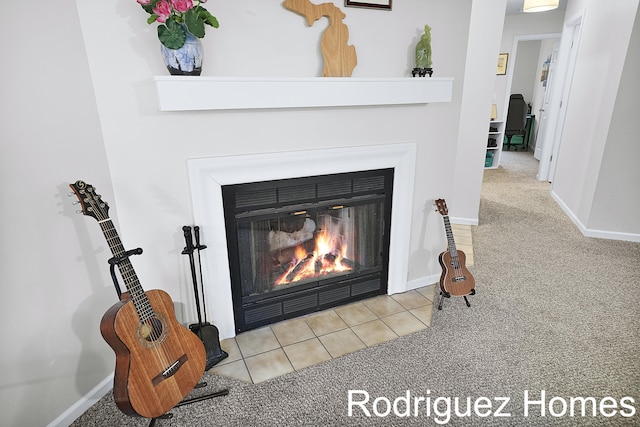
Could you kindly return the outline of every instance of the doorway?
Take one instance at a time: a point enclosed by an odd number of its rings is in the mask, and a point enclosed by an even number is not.
[[[551,82],[548,64],[550,63],[554,45],[559,44],[561,33],[556,33],[537,34],[514,36],[512,55],[514,66],[508,70],[507,82],[504,93],[505,97],[503,104],[503,117],[507,116],[509,100],[512,93],[522,94],[531,108],[529,119],[532,123],[532,128],[530,132],[529,146],[530,150],[538,149],[541,125],[545,123],[545,113],[548,109],[544,106],[546,100],[550,98],[550,94],[553,89]]]
[[[543,84],[544,90],[533,102],[532,111],[538,122],[535,126],[533,133],[533,155],[539,162],[538,172],[535,179],[542,181],[553,181],[558,154],[560,146],[568,97],[570,93],[573,71],[579,43],[583,16],[580,14],[564,22],[563,33],[555,33],[515,36],[512,51],[513,60],[518,62],[518,55],[519,47],[524,47],[532,41],[541,41],[540,52],[549,52],[547,58],[543,60],[544,53],[540,56],[539,63],[543,66],[547,63],[547,68],[539,71],[540,80]],[[505,94],[504,113],[506,118],[509,97],[513,90],[514,74],[517,67],[510,67]],[[519,50],[526,52],[527,48]]]

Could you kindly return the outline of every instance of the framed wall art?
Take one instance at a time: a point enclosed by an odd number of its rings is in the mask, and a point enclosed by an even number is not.
[[[508,54],[506,53],[501,53],[498,58],[497,71],[497,75],[506,75],[508,58]]]
[[[345,0],[345,7],[356,7],[369,8],[380,9],[391,10],[392,6],[392,0],[371,0],[363,1],[349,0]]]

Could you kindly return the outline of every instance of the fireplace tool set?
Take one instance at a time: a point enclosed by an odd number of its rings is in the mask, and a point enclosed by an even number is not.
[[[190,268],[193,284],[198,323],[189,325],[189,329],[197,335],[202,341],[205,347],[206,353],[206,370],[208,370],[225,358],[228,357],[228,353],[221,348],[219,340],[219,333],[218,329],[207,321],[206,307],[203,283],[202,278],[202,271],[200,251],[206,249],[208,246],[200,244],[200,235],[198,226],[193,227],[196,243],[194,247],[193,241],[192,228],[189,226],[183,226],[183,229],[186,245],[182,253],[189,256]],[[196,265],[194,253],[197,250],[199,281],[196,272]],[[202,294],[202,312],[200,304],[199,287]]]

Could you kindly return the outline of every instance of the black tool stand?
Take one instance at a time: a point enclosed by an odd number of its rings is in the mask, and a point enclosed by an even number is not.
[[[440,294],[440,299],[438,307],[438,310],[442,310],[443,304],[443,299],[446,298],[450,298],[451,296],[449,292],[443,291],[441,289]],[[468,302],[467,295],[463,296],[463,298],[468,308],[472,305]],[[473,296],[471,295],[475,295],[475,289],[472,289],[470,293],[468,295]]]
[[[212,393],[184,400],[177,404],[174,408],[175,408],[190,404],[195,403],[217,397],[228,395],[229,393],[228,389],[224,389],[217,392]],[[156,420],[161,419],[169,419],[173,418],[173,414],[169,412],[158,417],[151,419],[151,420],[148,426],[152,427],[156,425]],[[195,385],[194,389],[202,388],[207,386],[207,382],[202,382]]]
[[[137,249],[129,250],[119,256],[115,256],[108,260],[110,267],[110,272],[115,289],[119,300],[121,299],[122,292],[115,273],[115,266],[121,264],[124,260],[128,260],[131,255],[139,255],[143,253],[142,248],[135,248]],[[224,389],[219,391],[204,395],[187,399],[185,399],[177,404],[174,408],[206,400],[217,397],[228,395],[230,390]],[[148,427],[154,427],[157,419],[170,419],[174,416],[169,412],[158,417],[151,419]],[[200,382],[193,388],[196,389],[208,386],[206,382]]]

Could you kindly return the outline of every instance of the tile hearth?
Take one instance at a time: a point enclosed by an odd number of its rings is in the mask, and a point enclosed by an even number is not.
[[[437,284],[398,294],[384,295],[277,323],[243,333],[221,342],[222,347],[230,356],[212,368],[209,372],[251,383],[258,383],[363,349],[405,335],[425,329],[430,326],[434,299],[437,295]],[[473,265],[473,255],[471,227],[453,224],[452,228],[458,249],[466,253],[468,266]]]

